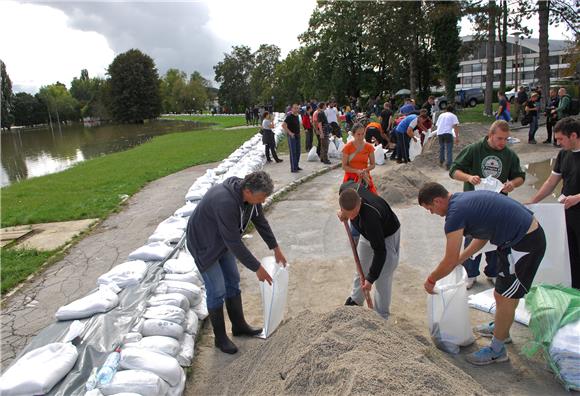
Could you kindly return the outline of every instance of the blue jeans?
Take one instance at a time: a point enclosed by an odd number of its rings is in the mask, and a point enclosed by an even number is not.
[[[532,117],[529,126],[529,132],[528,141],[532,141],[535,140],[535,134],[538,129],[538,117],[536,116],[537,117]]]
[[[485,253],[486,257],[487,266],[484,270],[485,275],[489,277],[497,277],[498,271],[498,256],[497,251],[490,251]],[[473,278],[477,277],[480,273],[479,267],[482,256],[482,254],[478,254],[474,259],[467,259],[463,264],[469,278]],[[464,247],[468,246],[472,239],[470,238],[465,238],[465,242]]]
[[[440,148],[439,149],[439,162],[441,163],[446,162],[447,167],[451,166],[453,158],[452,153],[453,155],[453,147],[454,139],[451,133],[446,133],[437,136]],[[447,159],[445,162],[445,151],[447,154]]]
[[[301,151],[301,142],[300,135],[295,135],[292,137],[288,136],[288,143],[290,154],[290,161],[291,171],[298,171],[300,155]]]
[[[397,133],[396,149],[395,147],[397,160],[405,161],[406,162],[410,162],[409,154],[410,142],[411,138],[405,133]]]
[[[229,250],[223,255],[202,274],[205,284],[207,296],[207,306],[208,310],[213,310],[222,307],[224,303],[224,299],[235,297],[241,293],[240,286],[240,275],[236,263],[235,257]]]

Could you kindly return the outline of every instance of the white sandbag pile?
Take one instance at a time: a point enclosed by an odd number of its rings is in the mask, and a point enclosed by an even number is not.
[[[129,260],[158,261],[162,261],[172,253],[173,248],[162,242],[152,242],[141,247],[130,253],[128,257]]]
[[[116,307],[119,303],[119,299],[117,294],[121,289],[114,283],[107,284],[101,284],[96,292],[79,299],[59,308],[56,313],[55,316],[57,320],[61,321],[77,319],[81,319],[93,316],[94,314],[107,312]]]
[[[125,262],[114,267],[108,272],[100,276],[97,280],[97,284],[107,284],[114,283],[121,289],[141,283],[147,271],[147,264],[141,260],[135,260],[131,261]]]
[[[580,320],[562,326],[556,333],[549,348],[550,356],[558,368],[559,376],[561,376],[568,388],[576,391],[580,391]]]

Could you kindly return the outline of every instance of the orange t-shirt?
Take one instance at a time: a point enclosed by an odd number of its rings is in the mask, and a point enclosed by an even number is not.
[[[369,159],[371,155],[374,155],[374,145],[365,142],[364,148],[352,158],[348,164],[351,167],[357,169],[366,169],[369,165]],[[348,156],[354,153],[357,149],[353,141],[351,141],[344,146],[342,152]]]

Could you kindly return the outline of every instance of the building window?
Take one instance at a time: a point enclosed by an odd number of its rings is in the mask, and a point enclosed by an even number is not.
[[[528,72],[524,72],[523,79],[526,80],[534,80],[534,71],[526,71]]]
[[[533,68],[534,64],[534,58],[525,58],[524,61],[524,66],[532,66]]]
[[[559,56],[555,55],[557,56],[550,56],[549,59],[549,64],[552,65],[556,65],[560,63],[559,60]]]
[[[559,69],[551,69],[550,72],[550,77],[553,78],[558,78],[559,76]]]
[[[463,85],[467,85],[472,84],[472,77],[463,77],[462,85],[463,83]]]
[[[463,65],[462,68],[462,72],[465,73],[470,73],[472,70],[472,65]]]
[[[472,84],[481,84],[482,80],[481,76],[474,76],[472,79]]]
[[[482,65],[481,63],[478,63],[470,65],[472,66],[472,72],[481,72],[482,70]]]

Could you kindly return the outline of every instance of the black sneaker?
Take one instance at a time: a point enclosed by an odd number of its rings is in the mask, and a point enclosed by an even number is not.
[[[541,143],[545,144],[551,144],[551,141],[550,140],[546,140]]]
[[[298,171],[302,171],[303,169],[299,167],[297,169]]]
[[[347,306],[359,306],[359,304],[358,304],[349,296],[346,301],[344,305]]]
[[[528,143],[529,144],[537,144],[537,141],[533,140],[529,140]]]

